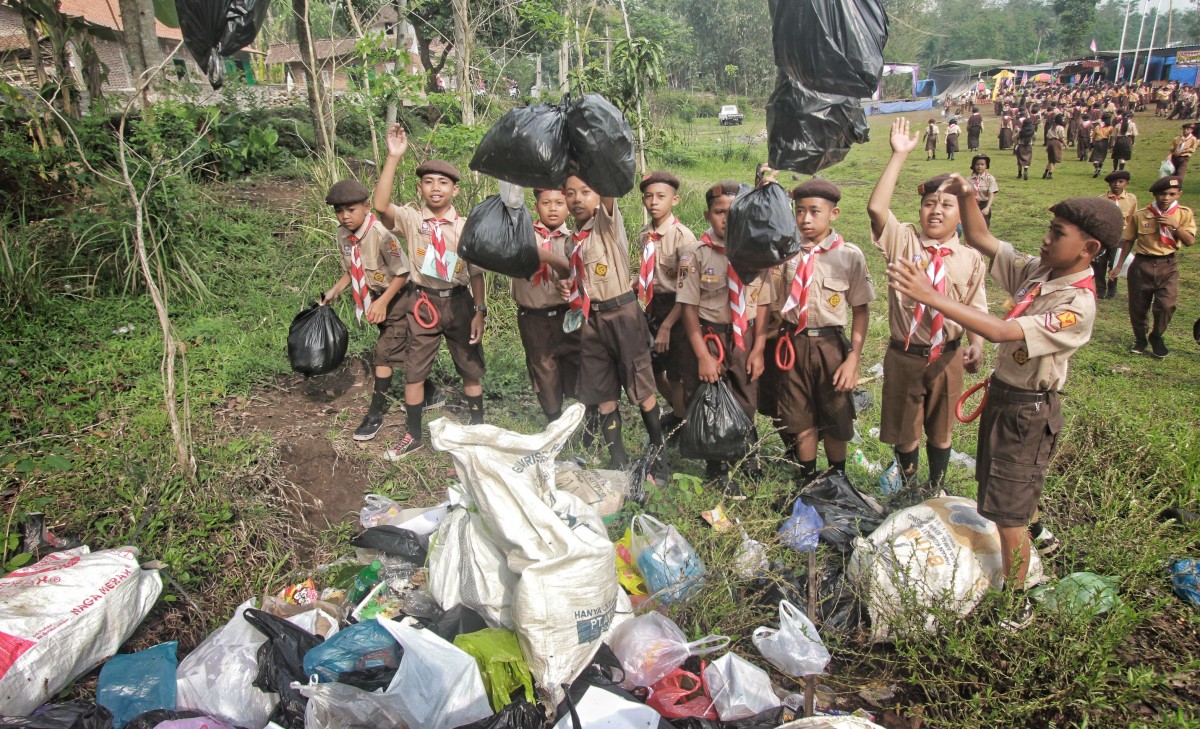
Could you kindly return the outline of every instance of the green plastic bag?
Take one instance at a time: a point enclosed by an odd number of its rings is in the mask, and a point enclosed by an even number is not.
[[[1103,577],[1090,572],[1075,572],[1050,585],[1041,586],[1031,591],[1031,595],[1049,608],[1066,610],[1080,615],[1099,615],[1120,604],[1121,600],[1117,591],[1117,581],[1113,578]]]
[[[456,647],[475,658],[493,708],[497,712],[510,703],[512,692],[523,685],[526,700],[533,703],[534,695],[531,675],[514,632],[501,628],[489,628],[477,632],[457,635],[453,642]]]

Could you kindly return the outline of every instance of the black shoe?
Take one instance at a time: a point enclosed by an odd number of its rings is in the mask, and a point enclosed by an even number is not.
[[[1096,169],[1092,177],[1094,178],[1098,178],[1100,174],[1101,169]]]
[[[1047,172],[1046,175],[1045,179],[1053,179],[1053,173],[1051,172]]]
[[[1027,181],[1029,179],[1028,172],[1028,168],[1025,168],[1024,172],[1023,173],[1023,179]]]
[[[379,413],[368,412],[360,425],[353,434],[354,441],[368,441],[374,438],[381,428],[383,423],[383,415]]]
[[[1163,359],[1170,353],[1162,337],[1151,335],[1149,340],[1152,356],[1157,359]]]
[[[1144,355],[1148,344],[1146,340],[1140,338],[1135,340],[1135,344],[1131,348],[1131,353],[1138,355]]]
[[[1118,286],[1118,281],[1112,280],[1107,283],[1104,298],[1109,299],[1113,299],[1116,297]]]
[[[396,446],[384,452],[384,459],[394,462],[399,461],[420,450],[423,446],[423,441],[418,441],[410,434],[406,434],[401,442]]]

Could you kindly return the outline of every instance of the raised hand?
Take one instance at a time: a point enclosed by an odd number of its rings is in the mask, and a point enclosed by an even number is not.
[[[393,123],[386,133],[386,144],[389,156],[402,157],[406,152],[408,145],[407,135],[401,124],[397,123]]]
[[[890,142],[893,153],[902,154],[908,154],[917,147],[918,137],[915,133],[910,136],[909,123],[907,118],[901,117],[892,122],[890,137]]]

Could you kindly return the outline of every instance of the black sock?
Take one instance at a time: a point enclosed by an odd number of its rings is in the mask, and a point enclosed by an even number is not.
[[[895,454],[900,467],[902,477],[907,482],[915,481],[919,463],[919,449],[915,449],[909,452],[902,452],[896,449]]]
[[[618,409],[609,413],[600,415],[600,427],[605,441],[608,447],[610,455],[610,467],[617,469],[624,469],[628,464],[628,457],[623,442],[622,435],[621,418]]]
[[[799,480],[801,484],[806,484],[813,479],[816,474],[817,468],[817,462],[815,458],[810,460],[799,461]]]
[[[938,488],[943,487],[951,453],[951,448],[938,448],[930,445],[926,445],[926,452],[929,463],[930,481],[933,487]]]
[[[656,406],[648,410],[641,410],[641,417],[648,434],[650,445],[661,447],[664,443],[658,407]]]
[[[423,441],[422,430],[423,404],[411,405],[406,404],[406,424],[407,432],[415,441],[419,442]]]
[[[830,468],[838,472],[844,474],[845,472],[846,462],[843,458],[843,460],[837,461],[830,460],[829,463]]]
[[[1031,537],[1035,539],[1041,534],[1044,528],[1040,520],[1030,523],[1027,529]]]
[[[392,381],[392,375],[384,377],[376,375],[374,385],[372,397],[369,408],[369,414],[381,414],[387,402],[387,393],[389,392]]]
[[[469,424],[474,425],[483,423],[484,413],[483,394],[475,396],[466,395],[468,407],[469,419]]]

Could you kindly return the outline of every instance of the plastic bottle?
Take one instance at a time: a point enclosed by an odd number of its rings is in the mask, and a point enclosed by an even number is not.
[[[380,572],[383,564],[377,560],[372,562],[369,566],[362,569],[355,578],[354,583],[347,592],[346,602],[350,604],[357,604],[380,580]]]

